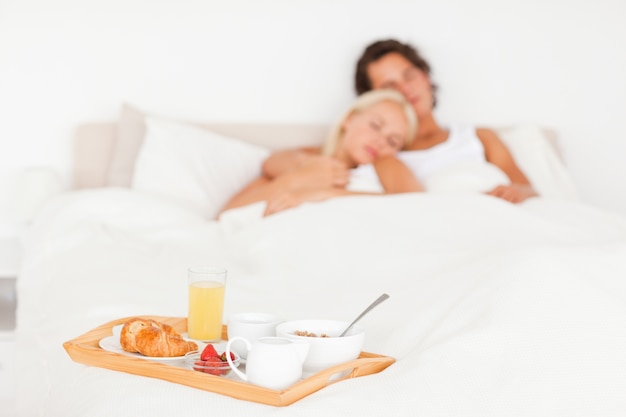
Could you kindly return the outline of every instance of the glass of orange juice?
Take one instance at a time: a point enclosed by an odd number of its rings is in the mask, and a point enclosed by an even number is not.
[[[189,288],[188,311],[188,336],[192,339],[204,341],[216,341],[221,340],[222,330],[222,322],[227,272],[225,268],[208,266],[188,268],[188,282]]]

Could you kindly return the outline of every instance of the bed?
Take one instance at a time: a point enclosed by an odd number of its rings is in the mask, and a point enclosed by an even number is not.
[[[27,236],[24,260],[17,286],[17,409],[20,416],[207,416],[344,416],[623,416],[626,409],[626,218],[579,202],[551,132],[528,126],[507,127],[498,131],[543,196],[516,206],[479,193],[446,191],[385,196],[351,196],[305,205],[264,218],[261,203],[215,215],[229,194],[258,174],[263,158],[274,149],[321,142],[326,126],[164,123],[125,105],[118,121],[79,126],[75,146],[74,189],[52,199],[38,215]],[[275,407],[237,399],[174,383],[72,362],[62,344],[106,322],[133,315],[186,316],[186,267],[199,264],[220,264],[229,269],[224,316],[243,311],[273,312],[286,319],[319,318],[350,320],[383,291],[392,296],[361,321],[366,330],[365,351],[394,357],[396,362],[380,373],[337,382],[286,407]]]

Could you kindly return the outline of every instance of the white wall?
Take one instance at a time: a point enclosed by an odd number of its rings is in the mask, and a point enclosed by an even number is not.
[[[471,0],[405,1],[293,0],[0,0],[0,237],[15,233],[18,225],[10,216],[13,183],[22,168],[37,165],[53,166],[69,181],[72,129],[80,122],[115,119],[123,99],[150,111],[183,118],[211,121],[295,122],[329,123],[353,97],[352,80],[354,62],[363,47],[375,38],[392,37],[415,43],[430,60],[440,89],[438,115],[441,121],[462,121],[494,126],[532,123],[557,129],[576,183],[585,202],[626,213],[626,113],[626,2],[619,0]]]

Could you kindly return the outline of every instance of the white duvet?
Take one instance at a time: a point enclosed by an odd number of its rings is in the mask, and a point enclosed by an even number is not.
[[[255,206],[229,212],[220,222],[208,222],[193,214],[130,190],[107,189],[67,194],[48,206],[32,229],[18,286],[18,412],[24,416],[343,416],[626,416],[626,219],[577,203],[535,199],[518,206],[487,196],[418,194],[346,197],[304,206],[261,219]],[[311,318],[351,319],[384,291],[392,297],[361,320],[366,329],[365,351],[394,356],[398,362],[379,374],[338,382],[289,406],[278,408],[239,400],[169,382],[77,364],[65,352],[61,344],[109,320],[139,314],[186,316],[186,267],[204,263],[225,265],[229,270],[225,314],[246,311],[274,312],[286,319]]]

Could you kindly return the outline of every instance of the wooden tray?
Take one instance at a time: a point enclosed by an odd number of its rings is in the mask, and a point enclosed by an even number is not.
[[[164,380],[245,400],[276,406],[287,406],[333,383],[352,378],[378,373],[395,362],[395,358],[362,352],[358,358],[326,369],[298,382],[286,389],[279,391],[256,386],[245,382],[199,372],[168,364],[103,350],[98,344],[101,339],[112,335],[112,327],[123,323],[131,317],[126,317],[104,324],[72,340],[65,342],[63,346],[73,361],[80,363]],[[169,324],[181,333],[187,332],[187,318],[152,316],[142,316]],[[227,328],[223,325],[222,339],[227,340]],[[334,378],[337,374],[346,376]]]

